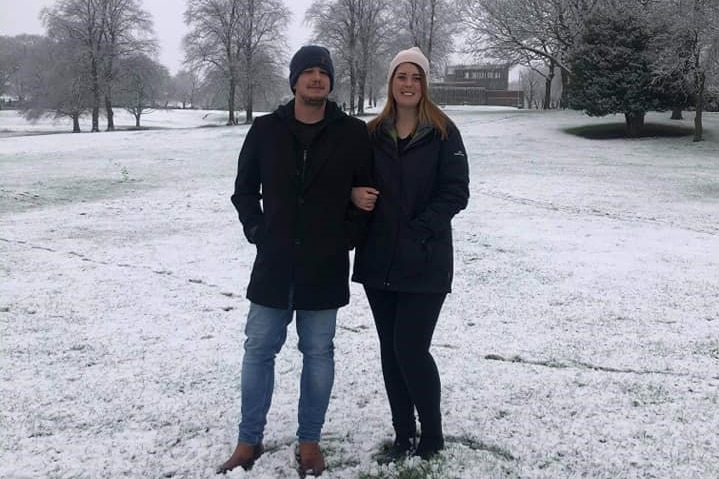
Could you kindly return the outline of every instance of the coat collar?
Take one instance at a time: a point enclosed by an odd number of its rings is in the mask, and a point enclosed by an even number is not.
[[[294,107],[296,99],[292,99],[287,103],[278,107],[275,112],[279,118],[288,123],[294,123],[295,120]],[[330,123],[347,115],[345,114],[337,104],[336,102],[328,100],[325,106],[325,112],[324,121]]]
[[[417,127],[407,147],[408,148],[417,143],[424,138],[429,136],[433,133],[434,129],[433,125],[429,123],[420,122]],[[392,140],[396,147],[398,139],[398,135],[395,126],[395,119],[393,115],[384,119],[380,126],[382,132]]]

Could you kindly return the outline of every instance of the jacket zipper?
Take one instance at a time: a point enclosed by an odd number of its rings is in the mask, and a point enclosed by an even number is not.
[[[300,195],[304,184],[305,174],[306,168],[307,156],[308,150],[304,148],[303,152],[302,165],[300,175]]]
[[[394,241],[394,246],[389,264],[388,264],[385,276],[384,285],[385,287],[389,287],[391,284],[390,279],[390,275],[394,264],[398,246],[400,236],[401,228],[401,223],[396,230]],[[403,184],[401,172],[402,171],[401,164],[402,160],[401,155],[397,150],[397,156],[396,161],[398,162],[399,166],[400,175],[398,176],[400,196],[402,191],[402,184]],[[401,218],[401,205],[399,205],[400,211],[399,215]]]

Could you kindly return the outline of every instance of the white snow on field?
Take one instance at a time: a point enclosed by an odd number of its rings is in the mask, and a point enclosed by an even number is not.
[[[219,111],[181,110],[170,110],[158,109],[156,110],[149,110],[141,115],[141,128],[189,128],[226,125],[228,117],[227,112]],[[62,133],[72,131],[72,123],[66,118],[51,119],[46,118],[33,122],[28,122],[19,114],[15,111],[9,110],[4,111],[0,110],[0,138],[22,134]],[[124,110],[120,109],[114,111],[117,129],[128,129],[135,127],[135,118]],[[89,116],[83,116],[80,120],[81,130],[87,132],[91,130],[91,121]],[[100,130],[106,130],[105,118],[100,118]],[[244,120],[244,112],[239,116]]]
[[[471,164],[471,205],[454,220],[456,281],[440,319],[433,348],[443,379],[443,407],[448,445],[437,477],[471,479],[500,478],[716,478],[719,464],[719,114],[705,114],[706,142],[692,143],[691,137],[596,141],[570,136],[564,127],[622,121],[621,116],[593,119],[576,112],[545,112],[459,107],[446,109],[463,133]],[[238,153],[248,126],[226,127],[224,112],[159,111],[142,118],[149,130],[70,134],[68,122],[27,124],[11,110],[0,113],[0,478],[209,478],[234,447],[240,402],[240,370],[247,300],[243,298],[255,250],[246,242],[230,200]],[[372,456],[392,434],[373,323],[361,288],[353,283],[351,304],[340,311],[336,344],[337,376],[323,441],[329,468],[322,478],[347,479],[394,469],[377,466]],[[293,330],[277,360],[276,389],[265,438],[268,451],[251,471],[234,470],[227,478],[295,478],[293,455],[300,359]],[[669,113],[652,113],[646,120],[670,124]],[[117,113],[118,126],[132,127],[131,117]],[[693,113],[679,123],[692,126]]]

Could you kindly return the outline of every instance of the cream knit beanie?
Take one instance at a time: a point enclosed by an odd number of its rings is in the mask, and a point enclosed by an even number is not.
[[[408,62],[415,64],[421,68],[429,82],[429,62],[425,55],[422,52],[419,47],[413,47],[397,53],[390,63],[388,75],[388,81],[391,80],[395,70],[400,64]]]

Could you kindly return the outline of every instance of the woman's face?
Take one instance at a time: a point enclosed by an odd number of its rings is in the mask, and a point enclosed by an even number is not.
[[[392,81],[392,95],[398,108],[417,107],[422,96],[422,86],[420,70],[418,66],[408,62],[400,64],[396,69]]]

